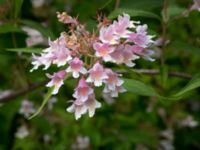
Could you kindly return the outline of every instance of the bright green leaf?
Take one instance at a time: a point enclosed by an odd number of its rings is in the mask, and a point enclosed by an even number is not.
[[[33,115],[28,118],[31,119],[38,115],[41,111],[50,98],[52,94],[53,88],[49,88],[49,89],[41,105],[37,111],[37,112],[33,114]]]
[[[185,87],[176,94],[173,96],[178,97],[182,97],[188,92],[199,87],[200,87],[200,75],[198,75],[194,77]]]
[[[200,87],[200,75],[197,75],[183,88],[179,91],[172,95],[167,97],[161,95],[154,90],[154,88],[140,81],[132,79],[123,79],[124,81],[124,86],[127,91],[140,95],[145,96],[154,96],[162,100],[167,100],[174,101],[182,99],[187,93],[195,89]]]
[[[11,49],[11,48],[6,50],[9,50],[7,51],[18,52],[31,53],[41,53],[42,52],[42,48],[15,48]]]
[[[126,89],[130,92],[132,92],[139,95],[146,96],[157,96],[157,94],[153,88],[140,81],[132,79],[122,79],[124,80],[124,84],[123,84],[125,88]]]

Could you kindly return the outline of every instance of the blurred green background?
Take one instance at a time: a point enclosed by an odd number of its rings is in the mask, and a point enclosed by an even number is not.
[[[133,69],[124,74],[124,77],[142,81],[146,85],[151,86],[159,93],[167,97],[175,93],[181,89],[189,82],[190,78],[199,73],[200,61],[200,13],[196,10],[188,12],[193,3],[193,0],[168,0],[167,5],[166,12],[163,11],[164,0],[49,0],[0,0],[0,150],[58,150],[81,149],[96,150],[94,149],[117,150],[152,150],[156,149],[163,150],[196,150],[200,149],[200,89],[192,90],[178,101],[162,100],[154,96],[146,96],[134,89],[130,89],[114,100],[106,99],[99,90],[96,91],[97,99],[102,102],[102,108],[97,110],[95,115],[92,119],[85,115],[78,121],[74,120],[74,115],[66,112],[66,108],[71,104],[67,102],[72,99],[72,94],[77,81],[70,79],[66,80],[64,85],[54,99],[49,102],[45,107],[40,114],[31,120],[27,120],[19,111],[23,100],[29,100],[34,103],[36,109],[40,106],[47,90],[44,85],[46,78],[45,71],[39,70],[30,73],[32,56],[30,52],[39,52],[43,48],[47,47],[47,41],[49,37],[53,40],[60,35],[62,31],[68,30],[68,27],[57,21],[56,12],[66,11],[72,16],[77,16],[81,23],[85,24],[88,30],[91,31],[96,28],[97,23],[96,19],[98,14],[103,14],[107,16],[111,19],[115,19],[117,15],[126,12],[130,15],[133,20],[138,20],[149,26],[149,33],[155,35],[155,40],[163,36],[163,23],[167,22],[166,31],[167,44],[164,51],[165,64],[161,66],[159,54],[162,47],[158,47],[154,49],[157,55],[155,62],[151,63],[141,59],[137,62],[136,69],[156,69],[162,73],[155,75],[149,75],[137,73]],[[174,77],[172,72],[184,72],[190,74],[186,78]],[[30,33],[25,31],[23,27],[28,27],[38,31]],[[22,132],[22,139],[18,135],[20,127],[26,127]],[[52,72],[54,68],[48,71]]]

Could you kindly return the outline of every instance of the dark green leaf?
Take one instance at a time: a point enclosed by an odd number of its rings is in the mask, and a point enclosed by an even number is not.
[[[180,7],[176,5],[171,5],[173,6],[169,6],[167,12],[169,17],[174,17],[180,15],[185,9]]]
[[[185,42],[177,41],[172,41],[169,46],[169,48],[177,51],[182,51],[189,52],[194,54],[198,54],[199,56],[200,52],[200,48],[198,48]]]
[[[23,32],[19,26],[12,24],[2,24],[4,25],[0,25],[0,34],[8,33],[13,32],[23,33]]]
[[[49,37],[53,39],[54,38],[55,38],[54,34],[46,27],[43,26],[39,23],[29,20],[21,20],[21,23],[25,25],[35,29],[39,31],[40,33],[46,37]]]
[[[110,13],[108,17],[109,19],[113,19],[117,17],[119,15],[123,15],[121,14],[126,13],[128,14],[132,17],[143,17],[152,18],[160,20],[160,17],[157,15],[151,12],[146,11],[142,10],[130,9],[122,8],[118,8],[120,9],[117,9]]]
[[[23,0],[14,0],[14,7],[15,5],[14,14],[14,18],[17,18],[19,16],[20,12],[23,2]]]

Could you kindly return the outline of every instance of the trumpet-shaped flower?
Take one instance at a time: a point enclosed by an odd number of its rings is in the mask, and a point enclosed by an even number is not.
[[[114,33],[122,38],[126,38],[128,37],[128,33],[129,34],[132,32],[127,29],[130,28],[134,28],[135,26],[133,21],[130,21],[130,16],[127,14],[123,14],[123,16],[118,16],[118,21],[114,21],[113,26],[114,24],[114,31],[115,29]]]
[[[86,82],[84,78],[81,78],[79,81],[78,86],[75,90],[75,93],[73,95],[74,98],[79,99],[79,100],[84,102],[85,101],[88,99],[89,95],[91,95],[93,93],[93,89],[90,87],[89,86]]]
[[[91,117],[95,114],[95,110],[96,108],[100,108],[101,107],[101,103],[96,100],[94,94],[91,94],[85,102],[84,100],[84,102],[79,99],[76,99],[71,106],[67,108],[67,111],[73,113],[75,113],[75,119],[77,120],[84,114],[88,112],[89,113],[89,117]]]
[[[66,72],[72,72],[72,76],[75,78],[78,78],[80,76],[79,73],[86,74],[87,72],[87,71],[83,66],[83,61],[81,60],[77,57],[73,59],[69,64],[70,65],[66,70]]]
[[[117,44],[119,40],[119,37],[114,34],[114,32],[115,30],[113,25],[111,25],[107,27],[103,27],[100,29],[100,33],[99,38],[101,41],[101,42],[106,43],[113,45],[113,44]]]
[[[111,53],[112,60],[114,63],[121,64],[123,63],[130,67],[133,67],[135,64],[131,61],[135,61],[133,60],[140,58],[132,52],[131,47],[131,46],[127,44],[128,45],[123,46],[125,45],[119,45],[113,53]]]
[[[86,81],[89,82],[94,82],[94,85],[97,86],[101,86],[104,80],[108,78],[108,77],[105,72],[103,66],[99,64],[99,62],[95,63],[94,65],[89,71],[90,74]]]
[[[53,74],[54,75],[47,74],[47,78],[48,76],[51,80],[52,81],[48,82],[46,86],[49,87],[54,87],[52,94],[57,94],[60,88],[64,83],[63,81],[66,75],[66,72],[63,70],[62,70],[58,72]]]
[[[97,42],[93,44],[93,47],[96,51],[95,55],[98,57],[102,57],[105,62],[106,60],[106,62],[111,60],[111,56],[109,54],[113,52],[115,48],[115,47],[108,45],[110,44]]]
[[[149,44],[153,43],[152,38],[154,36],[147,35],[147,31],[146,31],[148,27],[147,25],[140,25],[136,27],[136,33],[134,32],[130,33],[128,39],[129,41],[133,42],[137,45],[141,47],[145,48],[149,46]]]
[[[118,97],[118,93],[122,93],[127,91],[126,90],[124,87],[120,86],[116,86],[115,90],[109,90],[108,87],[105,87],[103,91],[104,93],[108,93],[111,97]]]
[[[121,93],[126,91],[122,86],[123,82],[124,81],[118,78],[119,75],[111,70],[112,69],[106,69],[106,72],[108,76],[108,79],[105,80],[106,85],[103,91],[105,93],[111,96],[112,97],[117,97],[119,92]]]
[[[112,69],[105,69],[105,71],[108,77],[109,78],[105,79],[106,87],[110,90],[115,90],[116,86],[121,86],[123,84],[123,80],[119,79],[118,77],[119,75],[111,70]]]

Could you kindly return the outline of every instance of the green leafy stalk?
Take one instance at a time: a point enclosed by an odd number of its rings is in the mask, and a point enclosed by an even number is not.
[[[49,88],[47,93],[41,105],[37,111],[37,112],[33,114],[33,115],[28,118],[29,120],[33,118],[39,114],[43,108],[50,98],[52,94],[52,92],[54,88],[54,87],[50,88]]]

